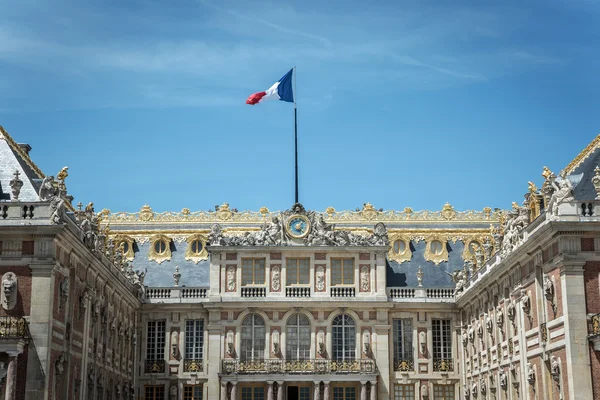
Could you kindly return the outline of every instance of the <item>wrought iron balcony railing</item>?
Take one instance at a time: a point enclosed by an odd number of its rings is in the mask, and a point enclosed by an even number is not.
[[[433,371],[438,372],[454,372],[453,359],[451,358],[444,359],[440,358],[434,358],[433,361]]]
[[[184,359],[184,372],[202,372],[203,370],[203,360],[201,359]]]
[[[413,371],[414,369],[414,362],[413,358],[408,358],[410,359],[394,359],[394,371]]]
[[[22,338],[27,339],[29,337],[26,320],[21,317],[3,316],[0,319],[0,339],[13,339]]]
[[[165,371],[165,360],[145,360],[145,373],[164,373]]]
[[[243,361],[236,359],[224,359],[222,362],[222,373],[226,375],[239,374],[373,374],[378,372],[376,364],[374,360],[337,360],[317,359],[295,360],[270,359],[258,360],[249,360]]]

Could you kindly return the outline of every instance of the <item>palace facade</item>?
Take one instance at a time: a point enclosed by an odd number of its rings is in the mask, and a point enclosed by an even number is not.
[[[446,203],[440,211],[383,210],[366,203],[353,211],[311,211],[296,203],[284,211],[239,211],[226,203],[205,211],[156,212],[147,204],[135,213],[114,212],[78,202],[67,191],[68,167],[53,176],[45,175],[30,158],[31,146],[17,143],[0,126],[0,386],[4,399],[276,400],[503,399],[591,399],[600,397],[600,200],[600,135],[557,175],[544,167],[539,186],[530,181],[523,201],[504,210],[458,211]]]

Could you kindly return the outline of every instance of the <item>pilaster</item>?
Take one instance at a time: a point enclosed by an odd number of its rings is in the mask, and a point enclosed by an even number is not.
[[[374,325],[375,339],[375,344],[376,348],[374,353],[377,366],[379,370],[381,381],[379,385],[377,385],[378,399],[381,400],[389,400],[390,392],[390,364],[389,359],[390,355],[389,342],[390,325]]]
[[[556,263],[560,265],[561,281],[566,349],[568,382],[569,399],[593,398],[592,384],[591,379],[589,345],[586,339],[588,333],[586,307],[584,272],[584,262],[578,262],[561,260]]]
[[[221,369],[220,361],[220,357],[222,353],[221,340],[223,332],[223,326],[219,324],[211,323],[207,324],[208,338],[208,350],[206,366],[207,370],[208,399],[215,399],[219,398],[219,378],[218,374]],[[233,389],[232,391],[232,399],[233,397]]]

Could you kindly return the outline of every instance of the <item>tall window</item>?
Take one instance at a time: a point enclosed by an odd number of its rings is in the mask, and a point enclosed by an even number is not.
[[[242,400],[264,400],[265,396],[264,389],[264,387],[242,387]]]
[[[338,387],[334,386],[333,389],[333,400],[356,400],[356,388],[354,387]]]
[[[184,387],[184,392],[183,399],[186,400],[202,400],[202,394],[203,396],[202,389],[203,389],[202,385],[187,385],[185,386]]]
[[[164,320],[160,321],[148,321],[147,330],[147,349],[146,360],[164,360],[165,338],[165,326],[166,322]]]
[[[436,400],[454,400],[455,398],[454,389],[454,385],[450,384],[448,385],[440,385],[434,384],[433,387],[433,394],[434,394],[433,398]]]
[[[354,264],[353,259],[331,259],[331,263],[332,285],[354,285]]]
[[[186,320],[185,343],[185,359],[203,359],[203,341],[204,337],[203,332],[203,320],[199,319],[199,320]]]
[[[263,285],[265,282],[265,259],[242,259],[242,285]]]
[[[405,360],[413,360],[413,342],[412,319],[393,319],[393,334],[394,356],[394,361]]]
[[[241,337],[241,356],[242,360],[260,360],[264,358],[265,344],[265,324],[263,318],[256,314],[249,314],[244,320],[242,324]]]
[[[286,272],[287,276],[286,280],[288,285],[309,285],[309,259],[299,258],[290,258],[287,259]]]
[[[394,400],[414,400],[415,398],[415,389],[413,384],[408,384],[404,385],[395,385],[394,388]]]
[[[145,393],[144,400],[163,400],[164,398],[164,386],[160,385],[162,386],[145,386]]]
[[[446,319],[432,319],[433,349],[433,359],[451,359],[452,357],[450,320]]]
[[[311,332],[309,319],[300,313],[293,315],[288,319],[286,329],[286,358],[290,360],[302,360],[310,358],[310,354]]]
[[[355,358],[356,346],[356,329],[354,320],[349,316],[345,314],[340,314],[333,320],[332,327],[333,357],[334,360],[352,360]]]

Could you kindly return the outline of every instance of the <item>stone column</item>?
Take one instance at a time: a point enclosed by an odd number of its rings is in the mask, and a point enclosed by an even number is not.
[[[227,390],[228,382],[226,381],[222,381],[221,383],[221,387],[220,400],[227,400]]]
[[[277,381],[277,400],[283,400],[284,394],[284,381]]]
[[[18,354],[14,355],[10,354],[6,378],[5,391],[5,400],[15,400],[16,398],[17,371],[17,362]]]
[[[389,400],[390,396],[390,355],[392,354],[390,349],[389,338],[390,326],[389,324],[383,325],[374,325],[374,342],[375,346],[374,354],[376,363],[380,373],[379,376],[379,383],[377,386],[377,396],[379,400]]]
[[[324,384],[324,399],[322,400],[329,400],[330,398],[330,389],[329,385],[330,383],[329,381],[325,381]]]
[[[230,400],[236,400],[237,398],[237,382],[230,382],[232,383],[231,396]]]
[[[590,367],[589,343],[586,339],[588,333],[584,273],[584,262],[567,261],[563,259],[557,262],[562,264],[560,269],[561,277],[561,290],[563,310],[566,348],[566,366],[569,379],[568,386],[568,399],[593,398],[593,394]]]
[[[367,400],[367,381],[361,381],[361,400]]]
[[[320,400],[320,381],[314,381],[314,389],[313,400]]]
[[[219,398],[219,373],[221,370],[220,358],[222,353],[221,340],[223,330],[223,326],[212,321],[215,318],[220,318],[220,315],[217,316],[212,313],[208,316],[211,320],[207,326],[208,335],[207,352],[207,360],[206,364],[207,372],[208,399],[215,399]]]
[[[371,381],[371,385],[370,400],[377,400],[377,381]]]
[[[273,387],[274,381],[267,381],[268,386],[267,393],[267,400],[274,400],[273,397]]]

